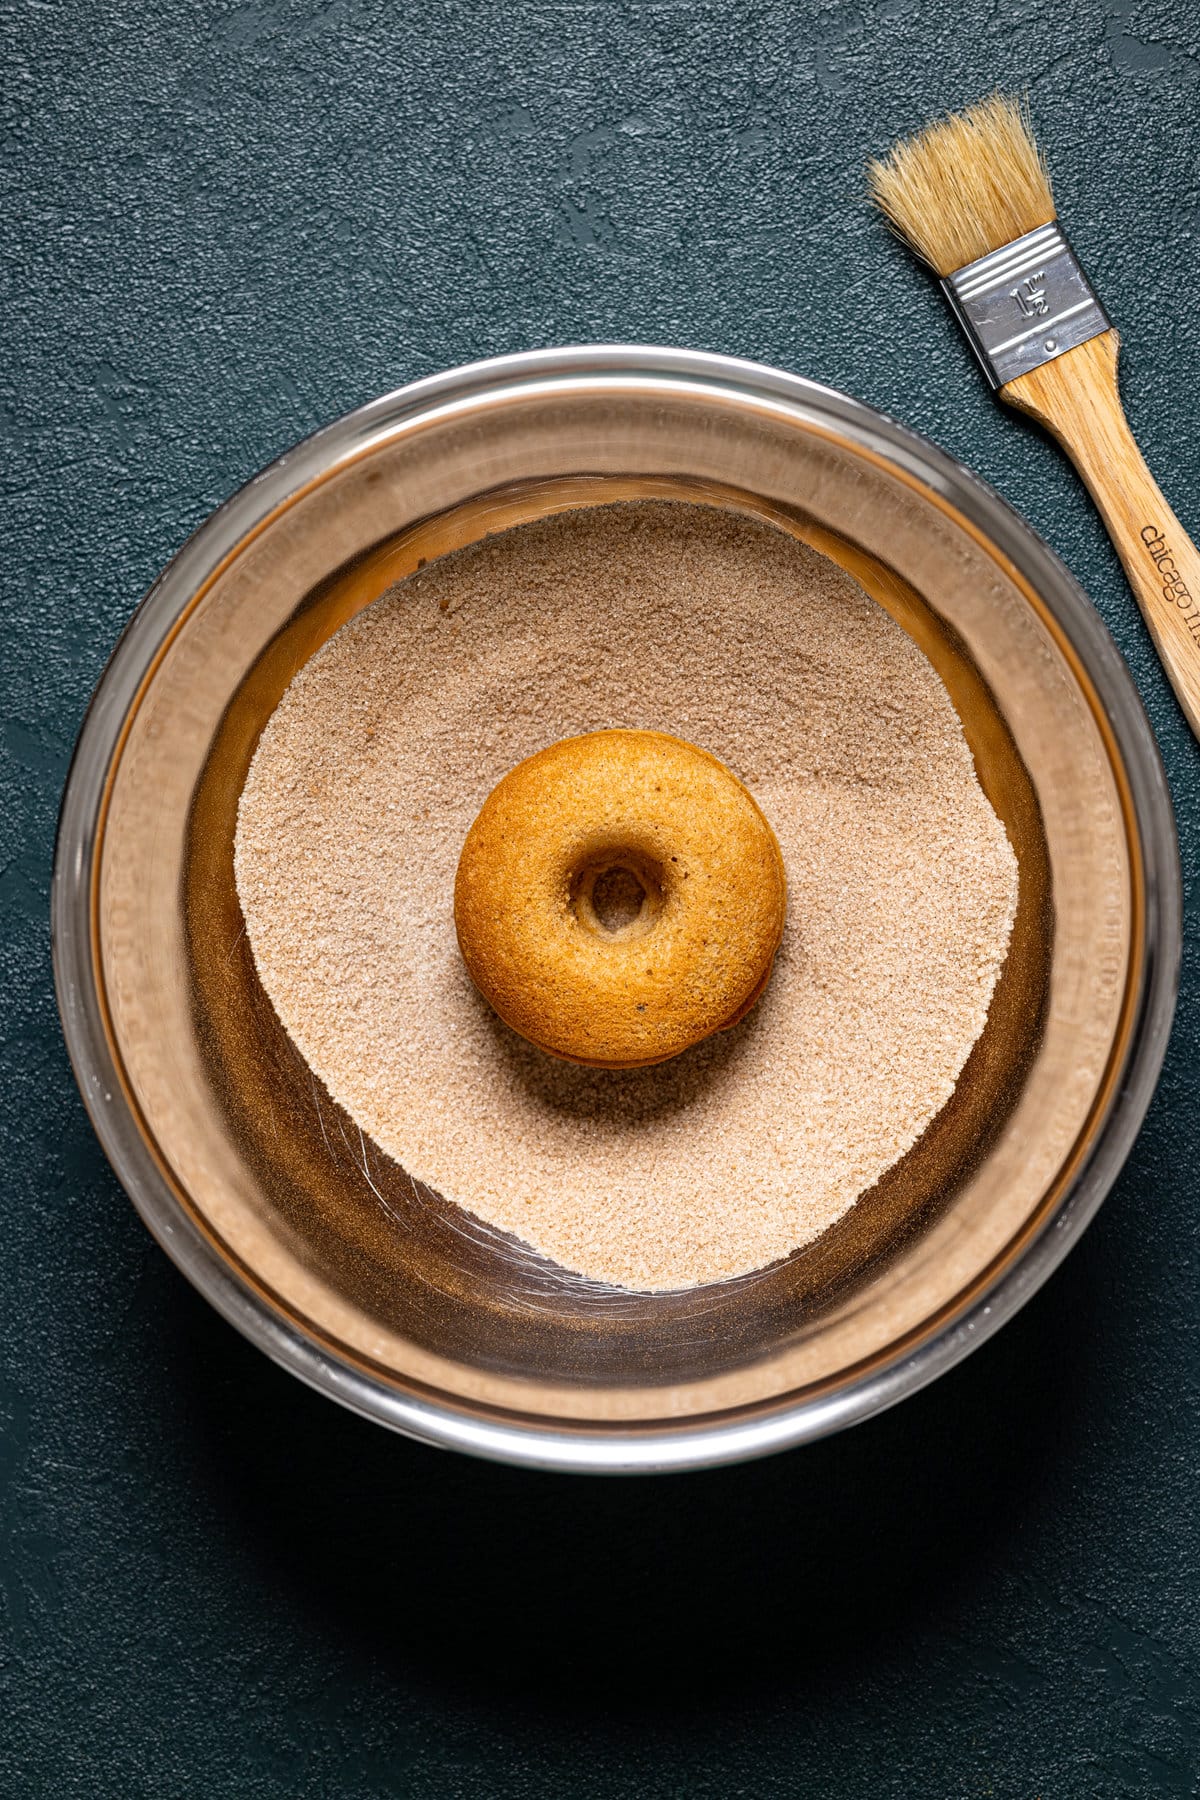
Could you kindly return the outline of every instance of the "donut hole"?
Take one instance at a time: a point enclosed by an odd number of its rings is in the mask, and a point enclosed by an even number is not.
[[[646,891],[635,871],[617,866],[602,872],[595,878],[590,895],[592,910],[601,928],[610,934],[617,935],[626,930],[639,918],[646,900]]]
[[[571,885],[572,907],[580,923],[596,936],[610,940],[625,940],[643,936],[651,930],[662,906],[662,887],[659,873],[646,859],[628,854],[617,853],[588,864],[579,871]]]

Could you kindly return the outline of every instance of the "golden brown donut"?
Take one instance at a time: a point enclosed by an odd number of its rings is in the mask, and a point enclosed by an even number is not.
[[[772,828],[743,784],[712,755],[673,736],[651,731],[608,730],[559,741],[517,765],[492,791],[466,837],[456,876],[454,910],[459,946],[474,983],[504,1021],[544,1051],[575,1062],[618,1069],[660,1062],[741,1019],[764,991],[785,924],[786,884],[781,854]]]

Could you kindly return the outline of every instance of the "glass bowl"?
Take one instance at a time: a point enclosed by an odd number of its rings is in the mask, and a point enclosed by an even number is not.
[[[500,358],[425,380],[352,413],[280,458],[213,515],[165,570],[124,633],[87,712],[64,798],[52,896],[56,978],[67,1043],[85,1101],[111,1162],[153,1235],[220,1312],[283,1366],[358,1412],[426,1441],[528,1465],[598,1471],[673,1469],[744,1459],[819,1436],[886,1407],[947,1369],[1014,1312],[1066,1254],[1110,1186],[1142,1120],[1164,1053],[1179,973],[1180,886],[1173,818],[1156,748],[1131,679],[1093,608],[1055,555],[995,493],[929,442],[845,396],[794,376],[715,355],[603,346]],[[767,518],[839,561],[908,630],[939,669],[962,719],[982,783],[1018,850],[1021,898],[1009,956],[983,1033],[949,1103],[908,1155],[819,1240],[758,1275],[672,1294],[631,1294],[577,1278],[447,1203],[368,1145],[311,1078],[255,977],[233,884],[232,845],[237,798],[260,731],[297,667],[340,626],[423,560],[546,512],[641,495],[710,501]]]

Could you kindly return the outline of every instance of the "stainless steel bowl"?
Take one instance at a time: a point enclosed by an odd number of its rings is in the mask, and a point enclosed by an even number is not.
[[[1057,1265],[1099,1205],[1133,1142],[1160,1068],[1173,1008],[1180,950],[1180,890],[1174,827],[1160,763],[1137,693],[1102,624],[1062,564],[994,492],[925,440],[833,390],[743,361],[669,350],[615,346],[500,358],[421,382],[353,413],[286,454],[214,514],[157,581],[122,638],[87,713],[64,798],[53,891],[54,959],[66,1038],[85,1101],[114,1168],[155,1237],[222,1314],[285,1367],[357,1411],[427,1441],[534,1466],[601,1471],[684,1468],[747,1458],[813,1438],[882,1409],[950,1367],[1012,1314]],[[282,1034],[246,950],[231,872],[235,800],[259,732],[297,666],[345,621],[423,559],[549,510],[648,493],[714,501],[767,517],[843,562],[936,662],[961,714],[982,780],[1018,851],[1022,890],[1012,949],[983,1035],[947,1108],[907,1157],[818,1243],[757,1276],[676,1295],[625,1295],[584,1282],[461,1214],[360,1143]]]

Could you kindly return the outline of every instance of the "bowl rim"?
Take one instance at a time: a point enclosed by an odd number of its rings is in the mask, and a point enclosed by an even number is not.
[[[1096,1213],[1132,1147],[1158,1080],[1173,1018],[1181,958],[1182,887],[1175,822],[1160,754],[1134,681],[1100,616],[1057,554],[992,487],[925,436],[831,387],[765,365],[709,352],[615,343],[544,349],[481,360],[411,383],[349,412],[283,453],[209,515],[158,576],[123,630],[86,710],[66,780],[59,817],[51,890],[51,942],[56,992],[68,1053],[86,1107],[109,1162],[152,1235],[191,1282],[228,1321],[281,1366],[351,1410],[426,1443],[526,1467],[595,1473],[654,1472],[709,1467],[754,1458],[815,1439],[880,1412],[950,1369],[1016,1313],[1057,1267]],[[471,1410],[466,1402],[400,1392],[282,1316],[225,1261],[181,1206],[126,1104],[108,1040],[92,947],[91,898],[109,771],[142,681],[197,589],[278,506],[423,413],[492,396],[501,389],[638,379],[725,391],[750,403],[781,405],[907,475],[949,503],[1028,581],[1081,661],[1104,709],[1122,761],[1141,838],[1146,931],[1123,1067],[1080,1167],[1040,1231],[969,1305],[914,1348],[824,1394],[792,1396],[737,1414],[684,1422],[593,1427]]]

